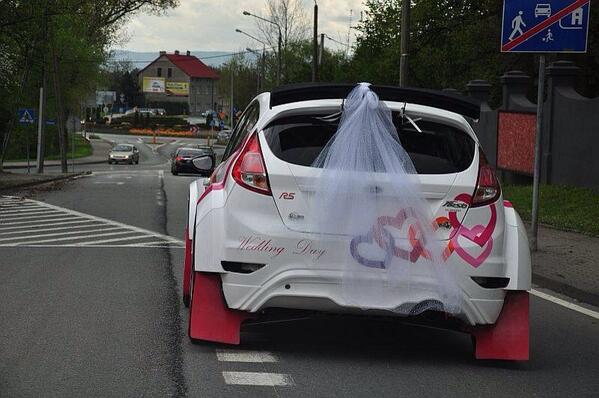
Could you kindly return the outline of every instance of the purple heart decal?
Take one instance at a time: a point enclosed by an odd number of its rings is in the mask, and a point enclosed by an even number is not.
[[[387,265],[391,262],[393,255],[393,249],[395,246],[395,242],[392,236],[388,232],[383,230],[382,234],[386,240],[385,251],[385,256],[384,260],[371,260],[360,254],[360,248],[361,244],[372,244],[375,242],[372,229],[367,235],[360,235],[353,238],[350,244],[350,251],[353,258],[361,264],[367,267],[382,269],[385,269]]]

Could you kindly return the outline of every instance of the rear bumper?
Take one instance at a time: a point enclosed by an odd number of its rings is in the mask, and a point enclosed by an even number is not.
[[[344,286],[342,271],[328,270],[291,269],[268,276],[259,285],[249,284],[253,275],[242,275],[230,273],[222,274],[222,288],[228,307],[249,312],[256,312],[268,308],[283,308],[309,310],[348,314],[395,316],[407,315],[399,309],[408,304],[424,303],[432,301],[441,301],[435,288],[427,289],[413,289],[414,284],[433,286],[433,282],[424,278],[415,278],[410,281],[412,288],[397,288],[390,294],[385,295],[384,303],[370,305],[365,309],[356,306],[347,295],[348,286]],[[461,292],[461,312],[453,315],[470,325],[494,323],[501,312],[505,295],[502,289],[484,289],[489,291],[480,298],[473,298],[465,291]]]

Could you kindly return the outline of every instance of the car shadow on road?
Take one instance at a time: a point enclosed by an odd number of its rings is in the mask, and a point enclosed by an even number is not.
[[[396,362],[404,364],[415,363],[422,364],[433,361],[435,365],[441,364],[455,364],[470,365],[517,370],[530,370],[530,365],[525,362],[501,361],[483,361],[474,359],[471,337],[465,333],[426,326],[410,324],[404,320],[389,318],[322,316],[295,320],[248,324],[243,326],[239,349],[275,351],[285,355],[308,357],[312,360],[338,360],[360,362],[373,360],[391,363]]]

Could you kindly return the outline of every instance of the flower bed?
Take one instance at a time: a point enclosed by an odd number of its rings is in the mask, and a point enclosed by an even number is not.
[[[129,133],[134,135],[151,136],[160,136],[183,137],[195,137],[198,136],[191,131],[187,130],[176,130],[168,128],[169,129],[156,129],[158,130],[146,129],[133,128],[129,130]]]

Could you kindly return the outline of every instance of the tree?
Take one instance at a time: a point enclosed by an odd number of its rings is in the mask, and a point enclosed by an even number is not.
[[[289,45],[303,40],[308,38],[309,24],[304,8],[302,0],[266,0],[266,9],[265,18],[278,24],[281,28],[282,44],[283,72],[283,81],[286,82],[292,81],[287,78],[287,71],[290,66],[289,55],[290,57]],[[256,19],[256,25],[262,39],[274,49],[278,48],[278,37],[279,33],[278,29],[275,25]]]
[[[8,149],[15,124],[16,108],[24,106],[31,106],[37,102],[37,93],[43,71],[49,72],[53,78],[48,81],[48,92],[47,115],[65,120],[68,115],[80,112],[79,100],[95,89],[100,67],[107,58],[109,45],[118,38],[118,32],[122,22],[135,13],[143,11],[156,13],[179,4],[177,0],[29,0],[3,0],[0,16],[0,88],[3,94],[0,98],[0,130],[3,134],[0,147],[0,171]],[[57,135],[61,144],[63,163],[66,155],[64,135],[64,122]],[[49,88],[54,86],[54,92]]]

